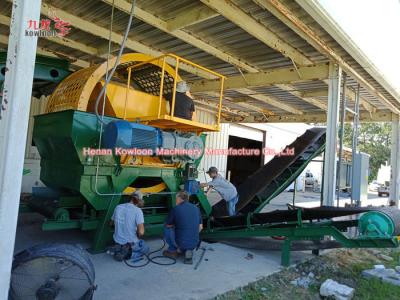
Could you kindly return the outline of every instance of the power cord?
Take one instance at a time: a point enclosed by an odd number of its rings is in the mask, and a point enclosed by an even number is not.
[[[158,249],[148,253],[149,254],[143,254],[144,258],[145,256],[147,260],[146,262],[139,265],[129,263],[129,259],[125,259],[124,262],[127,266],[134,268],[140,268],[145,266],[151,263],[158,265],[165,266],[172,265],[176,264],[176,259],[171,257],[167,257],[162,255],[151,256],[154,254],[160,251],[164,248],[166,244],[165,240],[161,240],[163,241],[163,245],[159,248]],[[159,262],[155,260],[157,259],[161,259],[168,260],[171,262]],[[139,251],[133,251],[136,252],[141,252]]]

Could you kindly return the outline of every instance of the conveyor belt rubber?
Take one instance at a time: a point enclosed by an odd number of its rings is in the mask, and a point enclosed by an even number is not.
[[[387,215],[393,222],[395,227],[394,230],[394,235],[400,235],[400,210],[395,207],[380,207],[373,210],[379,211]]]
[[[246,226],[248,219],[253,225],[258,224],[258,225],[280,223],[297,221],[298,215],[297,209],[294,210],[277,210],[269,212],[252,214],[250,217],[246,215],[242,215],[231,217],[224,217],[214,218],[211,225],[214,227]],[[301,218],[303,221],[329,219],[339,217],[354,215],[373,210],[379,210],[379,208],[369,207],[361,207],[357,208],[353,207],[349,208],[321,206],[323,207],[307,208],[301,208]]]
[[[265,205],[286,188],[295,180],[306,167],[309,162],[323,151],[325,147],[325,128],[320,128],[316,127],[306,131],[303,135],[299,137],[291,144],[286,147],[289,149],[294,149],[294,155],[276,155],[273,159],[250,176],[238,187],[239,201],[236,207],[237,211],[245,214],[251,212],[259,213]]]

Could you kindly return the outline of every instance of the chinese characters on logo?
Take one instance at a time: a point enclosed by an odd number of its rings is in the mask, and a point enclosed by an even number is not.
[[[54,36],[63,37],[67,35],[71,30],[69,22],[66,22],[52,14],[51,19],[32,20],[28,20],[28,27],[25,31],[25,36],[36,36],[41,37],[46,36]]]

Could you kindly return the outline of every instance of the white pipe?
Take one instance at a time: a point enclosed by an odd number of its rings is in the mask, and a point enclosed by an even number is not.
[[[39,22],[41,4],[41,0],[13,0],[6,67],[3,104],[7,100],[6,110],[2,114],[2,119],[0,121],[0,215],[0,299],[8,299],[8,293],[12,260],[13,256],[21,186],[26,142],[30,107],[37,42],[37,37],[24,35],[30,19]]]

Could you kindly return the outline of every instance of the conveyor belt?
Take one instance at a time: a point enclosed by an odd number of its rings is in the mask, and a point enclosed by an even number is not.
[[[306,131],[303,135],[299,137],[291,144],[286,147],[289,149],[294,149],[294,155],[290,156],[275,156],[273,159],[250,176],[238,187],[239,201],[236,207],[237,211],[245,214],[251,212],[260,212],[265,205],[289,186],[301,173],[306,167],[309,162],[323,151],[325,147],[325,128],[320,128],[316,127]]]
[[[229,226],[239,227],[246,226],[248,220],[252,225],[259,225],[279,223],[281,227],[286,222],[290,222],[297,221],[298,215],[298,208],[293,210],[276,210],[271,212],[261,213],[255,213],[250,216],[246,215],[241,215],[230,217],[222,217],[214,218],[211,223],[213,227],[231,227]],[[349,216],[358,214],[373,210],[379,210],[378,208],[370,207],[352,207],[348,208],[321,206],[323,207],[307,208],[301,208],[301,219],[304,221],[318,220],[329,219],[337,217]]]

